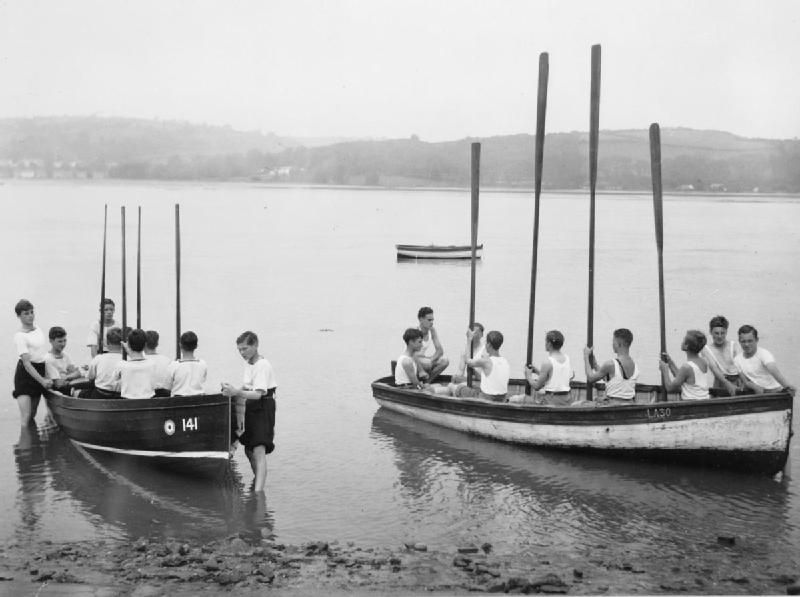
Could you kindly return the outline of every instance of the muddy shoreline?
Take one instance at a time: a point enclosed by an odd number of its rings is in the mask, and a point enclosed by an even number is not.
[[[635,556],[629,549],[598,546],[589,553],[551,560],[544,549],[539,553],[496,554],[489,543],[434,550],[413,541],[400,546],[372,547],[321,541],[292,546],[277,543],[256,533],[241,533],[218,541],[203,543],[173,539],[141,539],[131,542],[118,541],[23,544],[10,543],[0,548],[0,594],[19,595],[184,595],[232,593],[240,595],[349,594],[491,593],[610,594],[800,594],[799,571],[775,568],[756,570],[748,569],[747,547],[733,537],[720,537],[705,547],[710,558],[663,556]]]

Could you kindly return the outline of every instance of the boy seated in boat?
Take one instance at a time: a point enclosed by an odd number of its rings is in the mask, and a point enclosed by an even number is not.
[[[144,330],[135,329],[130,332],[127,342],[128,359],[118,361],[113,373],[113,380],[118,386],[121,397],[128,399],[146,399],[155,397],[155,364],[153,360],[147,359],[143,353],[146,343],[146,334]]]
[[[196,358],[194,353],[198,344],[197,335],[190,330],[180,335],[181,359],[171,362],[168,372],[168,380],[171,396],[186,396],[201,395],[205,393],[204,387],[207,377],[207,366],[204,360]]]
[[[170,396],[169,373],[169,368],[172,361],[168,356],[157,352],[157,348],[159,344],[159,335],[157,331],[148,329],[145,333],[146,340],[144,352],[144,358],[154,361],[154,381],[156,390],[156,396],[165,397]]]
[[[59,326],[52,326],[48,333],[51,349],[45,357],[45,361],[47,377],[53,380],[53,387],[60,392],[69,395],[70,393],[70,387],[69,382],[77,379],[82,376],[81,370],[75,365],[64,351],[67,341],[67,334],[64,328]]]
[[[413,388],[422,390],[424,386],[418,375],[419,369],[418,363],[414,356],[421,350],[423,339],[423,334],[418,328],[407,328],[403,334],[403,339],[406,345],[405,351],[398,357],[394,372],[396,387],[402,387]]]
[[[564,335],[558,330],[551,330],[546,333],[545,346],[548,356],[538,369],[531,364],[526,365],[524,372],[525,376],[533,391],[543,390],[542,404],[552,406],[568,406],[572,404],[570,382],[574,377],[574,371],[571,366],[569,356],[560,352],[564,342]]]
[[[107,331],[106,336],[105,352],[96,355],[90,363],[86,377],[93,382],[93,388],[90,393],[92,398],[119,398],[118,385],[114,379],[114,371],[117,365],[122,359],[122,330],[118,327],[112,327]]]
[[[467,381],[466,368],[467,370],[466,360],[473,358],[479,358],[487,356],[486,347],[486,341],[484,335],[484,325],[475,321],[467,332],[468,336],[473,331],[472,341],[468,345],[467,349],[461,353],[458,368],[455,374],[451,376],[452,383],[461,383]],[[478,380],[480,376],[479,371],[474,371],[473,379]]]
[[[737,332],[742,352],[735,357],[735,362],[739,372],[741,380],[744,386],[755,393],[771,392],[784,390],[794,396],[795,388],[790,385],[778,368],[773,356],[768,350],[758,347],[758,332],[752,325],[742,325]]]
[[[507,397],[510,374],[510,366],[506,358],[499,354],[499,350],[503,343],[504,338],[501,332],[494,330],[488,333],[486,337],[486,355],[481,355],[474,358],[467,358],[465,362],[467,366],[472,367],[481,373],[479,389],[468,386],[466,382],[449,385],[452,396],[461,397],[476,397],[495,402],[505,402]],[[470,329],[467,333],[467,342],[465,352],[469,351],[473,338],[477,331]]]
[[[686,354],[687,362],[678,369],[671,357],[666,353],[662,353],[662,359],[659,364],[662,375],[662,381],[667,392],[674,392],[680,389],[681,393],[681,400],[693,400],[706,399],[710,398],[708,376],[709,366],[700,354],[706,343],[706,336],[698,330],[687,330],[681,348]],[[670,374],[674,376],[674,380],[670,380]]]
[[[714,388],[721,389],[725,388],[732,397],[741,386],[738,369],[735,362],[735,358],[740,351],[736,342],[727,339],[727,334],[730,322],[723,316],[719,315],[712,318],[709,323],[709,331],[712,342],[703,348],[701,355],[707,362],[714,376]]]
[[[584,347],[584,362],[587,384],[593,384],[601,379],[606,379],[605,398],[600,403],[607,405],[632,404],[636,402],[636,385],[639,375],[638,365],[629,355],[630,347],[633,340],[633,335],[631,331],[625,328],[620,328],[613,331],[612,342],[612,349],[615,355],[614,359],[606,361],[598,369],[592,358],[592,347]]]
[[[419,309],[418,313],[419,329],[422,333],[422,343],[421,350],[417,353],[415,357],[420,369],[420,377],[425,379],[426,383],[433,383],[440,373],[444,371],[449,364],[449,360],[443,355],[443,349],[439,340],[437,332],[434,328],[434,319],[433,310],[427,306]]]

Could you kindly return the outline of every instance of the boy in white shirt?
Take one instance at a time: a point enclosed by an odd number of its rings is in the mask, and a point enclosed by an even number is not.
[[[111,327],[106,334],[106,342],[104,348],[107,352],[96,355],[92,360],[86,377],[94,382],[94,389],[90,396],[95,399],[110,398],[119,398],[118,385],[114,379],[114,371],[116,366],[122,359],[122,330],[118,327]]]
[[[207,378],[207,365],[204,360],[196,358],[194,354],[198,344],[197,335],[191,331],[187,331],[180,336],[181,359],[174,361],[170,364],[168,373],[171,396],[188,396],[205,394],[204,385]]]
[[[47,377],[53,380],[53,384],[55,389],[63,393],[69,394],[69,382],[78,378],[82,375],[79,368],[75,366],[69,357],[64,351],[67,341],[67,334],[64,328],[59,326],[54,326],[50,328],[48,333],[51,349],[45,357],[46,371]]]
[[[742,353],[735,355],[734,360],[739,371],[741,380],[745,387],[757,393],[763,393],[767,391],[779,391],[784,390],[794,396],[795,388],[790,385],[778,368],[773,355],[765,349],[758,347],[758,332],[752,325],[742,325],[738,331],[739,343],[742,349]]]
[[[148,329],[145,333],[146,340],[144,352],[144,358],[154,361],[154,381],[156,390],[156,396],[162,397],[166,397],[170,395],[170,387],[169,368],[172,362],[168,356],[157,352],[157,348],[159,344],[159,335],[157,331]]]
[[[145,358],[143,352],[146,342],[145,332],[140,329],[133,329],[128,336],[128,359],[119,361],[116,366],[113,375],[114,381],[118,384],[121,397],[129,399],[145,399],[155,397],[155,367],[153,361]]]

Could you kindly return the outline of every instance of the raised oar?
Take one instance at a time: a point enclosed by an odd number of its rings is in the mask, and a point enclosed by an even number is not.
[[[532,359],[535,305],[538,255],[539,213],[543,163],[543,151],[545,136],[545,122],[547,98],[547,92],[549,73],[549,61],[547,53],[541,53],[539,57],[539,71],[537,105],[537,118],[535,142],[535,182],[533,231],[530,294],[528,328],[526,364],[532,364]],[[526,382],[526,394],[530,395],[531,391],[530,384]]]
[[[655,223],[655,230],[658,264],[659,297],[660,353],[666,353],[665,318],[665,302],[663,264],[663,208],[661,166],[660,133],[659,124],[653,123],[650,127],[649,131],[651,162],[651,170]],[[662,384],[661,401],[667,401],[666,390]]]
[[[121,226],[122,248],[121,257],[122,255],[122,336],[123,342],[127,341],[127,310],[126,287],[126,229],[125,206],[121,206]],[[123,345],[122,356],[124,361],[127,357],[126,350]]]
[[[479,195],[479,187],[480,153],[481,147],[480,143],[476,142],[471,144],[471,270],[470,293],[469,322],[469,328],[472,329],[475,319],[476,270],[476,259],[478,235]],[[472,369],[467,367],[467,385],[471,388],[473,374]],[[470,357],[473,356],[472,352],[473,350],[472,343],[470,343]]]
[[[98,334],[98,354],[102,354],[104,341],[103,337],[104,315],[104,308],[106,277],[106,249],[107,227],[107,203],[104,207],[103,249],[102,254],[101,285],[100,316]]]
[[[179,204],[175,204],[175,247],[176,269],[176,360],[180,359],[181,312],[181,288],[180,284],[181,264],[180,229],[180,217]]]
[[[136,297],[137,295],[136,304],[136,327],[141,330],[141,208],[139,205],[138,210],[137,246],[137,280]]]
[[[595,198],[597,174],[597,166],[599,131],[600,77],[601,71],[601,45],[592,45],[591,55],[590,123],[589,142],[590,215],[589,226],[589,250],[588,283],[587,341],[587,346],[593,346],[594,273],[595,251]],[[593,386],[587,383],[586,396],[587,400],[593,400]]]

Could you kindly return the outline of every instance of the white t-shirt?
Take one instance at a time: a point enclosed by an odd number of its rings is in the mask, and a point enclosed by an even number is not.
[[[207,364],[201,359],[191,359],[187,360],[181,359],[170,364],[168,373],[169,377],[169,384],[172,396],[188,396],[205,394],[204,385],[207,378]]]
[[[417,373],[417,364],[413,358],[403,353],[398,358],[395,367],[395,384],[398,386],[404,385],[412,383],[403,366],[403,363],[410,360],[416,375]]]
[[[99,320],[95,320],[90,326],[90,330],[87,336],[86,345],[92,347],[90,346],[98,347],[98,331],[100,324]],[[106,335],[109,329],[116,326],[116,322],[112,322],[111,324],[103,324],[102,332],[103,346],[107,347]]]
[[[50,379],[65,379],[70,369],[74,366],[67,354],[62,352],[60,356],[56,357],[52,352],[48,352],[45,359],[46,367],[46,376]]]
[[[141,359],[131,359],[124,361],[120,360],[117,364],[113,373],[115,381],[119,383],[119,390],[122,397],[129,399],[144,399],[151,398],[155,395],[154,372],[155,369],[153,360],[143,358]]]
[[[169,369],[172,362],[170,358],[163,354],[158,353],[150,354],[145,353],[144,357],[154,363],[154,383],[156,388],[170,389],[170,373]]]
[[[15,333],[14,338],[17,353],[20,357],[24,354],[29,354],[32,363],[44,363],[48,350],[49,343],[45,336],[43,331],[39,327],[35,327],[29,331],[19,331]]]
[[[753,383],[766,390],[781,390],[781,385],[766,368],[767,364],[776,362],[773,356],[768,350],[761,348],[757,348],[755,354],[749,358],[745,357],[743,353],[738,354],[733,358],[739,371],[745,375],[745,377]]]
[[[122,354],[118,352],[111,352],[96,355],[91,361],[87,375],[90,380],[94,380],[95,387],[112,392],[118,391],[118,384],[114,377],[114,373],[117,363],[122,360]]]
[[[262,390],[266,393],[269,389],[277,387],[277,383],[272,366],[266,358],[260,357],[254,364],[246,363],[243,378],[243,390]]]
[[[544,388],[545,391],[556,392],[570,391],[570,381],[574,374],[571,366],[569,357],[563,354],[564,361],[560,363],[553,357],[547,356],[552,366],[552,373]]]

